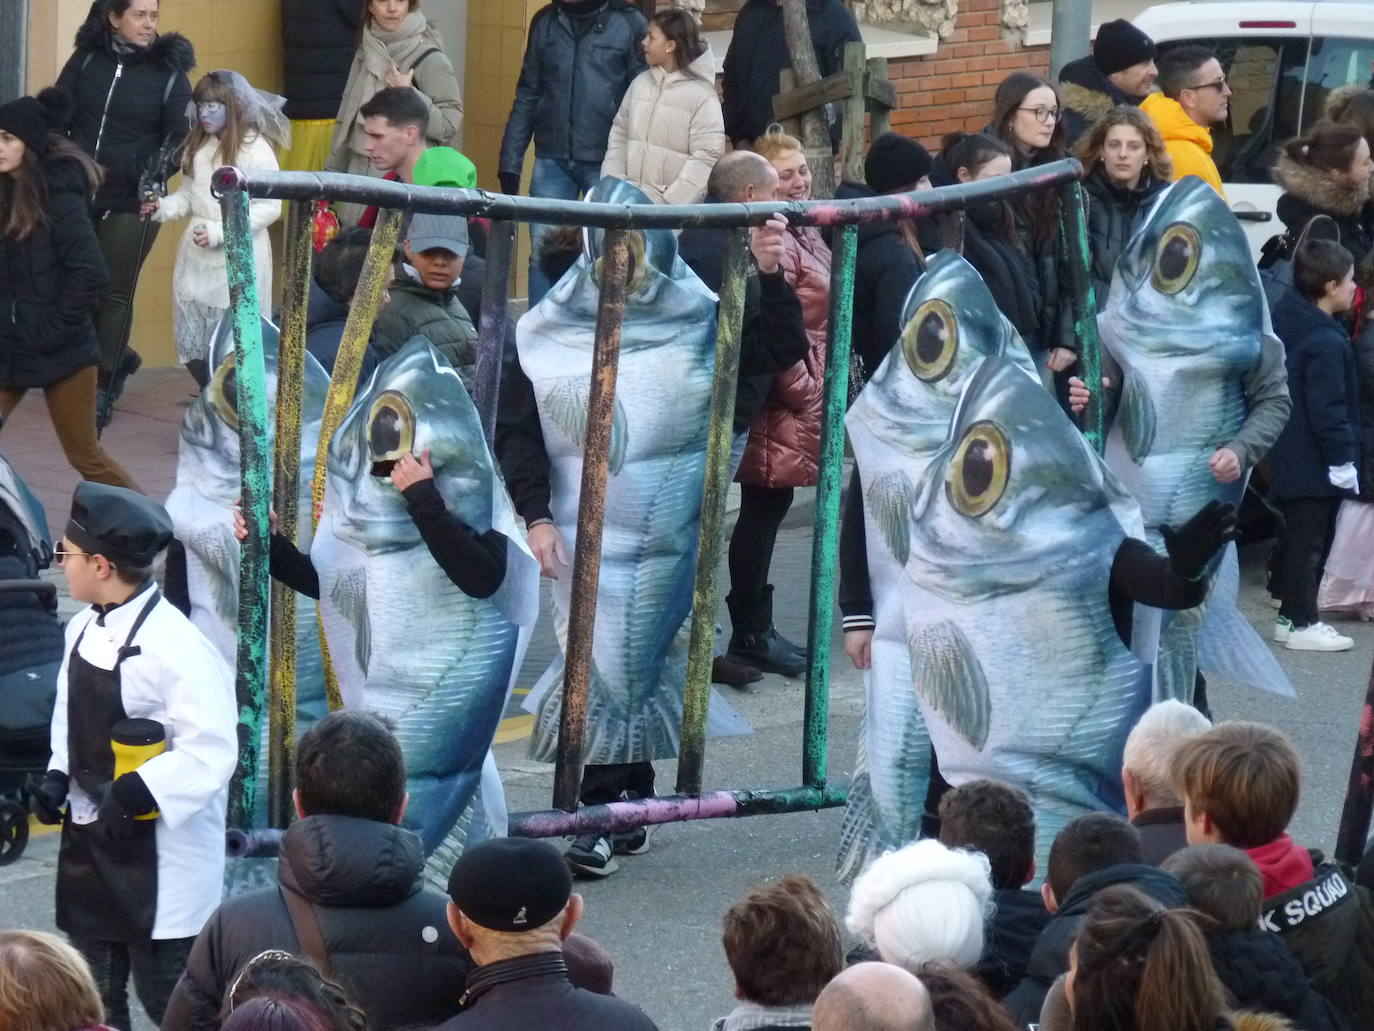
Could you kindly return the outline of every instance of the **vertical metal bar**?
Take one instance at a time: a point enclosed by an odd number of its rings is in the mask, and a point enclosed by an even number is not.
[[[719,592],[719,572],[730,474],[730,461],[748,261],[749,229],[741,227],[725,230],[725,265],[718,310],[715,363],[693,598],[693,607],[676,789],[680,794],[695,795],[701,792],[705,738]]]
[[[475,376],[475,400],[488,446],[494,449],[494,435],[507,324],[509,283],[515,240],[515,224],[507,221],[492,221],[489,225]]]
[[[1079,182],[1073,181],[1062,185],[1060,197],[1061,232],[1069,276],[1069,299],[1071,303],[1082,379],[1091,393],[1091,399],[1081,418],[1084,435],[1100,455],[1104,448],[1104,411],[1101,381],[1101,348],[1097,325],[1097,304],[1090,271],[1091,264],[1081,186]]]
[[[277,366],[274,502],[279,531],[285,539],[298,544],[298,508],[302,411],[308,289],[313,251],[311,237],[311,204],[299,200],[289,204],[285,238],[283,309]],[[271,658],[268,694],[269,712],[268,763],[268,822],[270,827],[285,828],[291,819],[292,770],[296,724],[296,599],[293,591],[274,580],[271,585]]]
[[[574,563],[572,577],[560,729],[556,759],[553,807],[574,812],[580,793],[585,742],[588,695],[611,432],[629,262],[629,242],[626,230],[607,230],[603,243],[599,306],[592,363]]]
[[[236,662],[239,750],[237,768],[231,784],[228,811],[228,825],[238,828],[250,827],[256,794],[259,739],[267,670],[268,564],[268,514],[271,484],[271,468],[267,442],[267,413],[263,343],[247,192],[236,189],[226,191],[221,198],[229,292],[234,336],[241,467],[241,504],[248,532],[241,551]]]
[[[404,212],[399,209],[387,209],[380,214],[373,230],[370,247],[361,272],[337,353],[322,418],[312,485],[312,527],[319,525],[317,512],[324,499],[328,450],[333,437],[351,405],[355,393],[365,351],[383,294],[392,274],[392,265]],[[342,708],[343,702],[329,652],[328,643],[316,610],[320,634],[322,667],[329,707],[333,711]]]
[[[1361,715],[1346,795],[1341,814],[1335,851],[1337,861],[1352,867],[1358,865],[1365,852],[1374,804],[1374,667],[1372,667]]]
[[[857,226],[848,224],[838,231],[832,253],[828,346],[824,376],[823,421],[815,505],[808,640],[809,663],[806,677],[802,774],[804,787],[823,788],[826,783],[830,646],[833,626],[833,600],[838,553],[845,415],[849,380]]]

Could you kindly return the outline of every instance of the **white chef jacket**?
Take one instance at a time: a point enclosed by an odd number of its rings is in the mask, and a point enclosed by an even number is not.
[[[156,913],[151,936],[154,940],[194,937],[220,902],[224,875],[227,788],[237,762],[237,710],[233,672],[203,635],[164,597],[156,603],[132,642],[141,652],[120,663],[122,703],[128,717],[156,720],[165,727],[167,748],[138,769],[160,812],[155,828],[158,861]],[[56,702],[51,728],[51,768],[68,774],[68,668],[71,652],[79,636],[81,658],[99,668],[113,670],[118,653],[155,585],[151,581],[139,593],[101,618],[93,606],[74,615],[65,628],[65,656],[58,674]],[[75,824],[94,822],[98,805],[72,780],[69,789],[70,813]]]

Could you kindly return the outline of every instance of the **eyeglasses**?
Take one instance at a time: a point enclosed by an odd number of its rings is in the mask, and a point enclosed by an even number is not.
[[[53,550],[54,559],[58,565],[62,565],[69,558],[92,558],[93,556],[89,553],[79,551],[71,550],[64,539],[59,539],[55,544]]]
[[[1184,88],[1195,90],[1214,89],[1221,93],[1227,86],[1227,80],[1224,75],[1214,81]]]
[[[1056,108],[1036,107],[1032,108],[1026,107],[1018,107],[1017,111],[1024,111],[1032,113],[1038,123],[1045,124],[1050,124],[1058,121],[1062,113]]]

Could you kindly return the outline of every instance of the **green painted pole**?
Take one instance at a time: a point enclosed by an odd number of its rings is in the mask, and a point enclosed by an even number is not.
[[[828,346],[824,376],[823,419],[813,538],[807,668],[804,710],[802,780],[806,788],[824,789],[827,770],[829,669],[835,583],[838,555],[844,444],[844,419],[848,398],[857,226],[848,224],[836,233],[832,256]]]
[[[274,501],[280,535],[299,545],[298,523],[301,431],[305,358],[307,300],[313,250],[311,238],[311,204],[298,201],[289,203],[285,239],[283,310],[277,366]],[[293,590],[273,580],[271,587],[271,658],[269,687],[268,824],[279,829],[289,825],[292,813],[292,774],[296,726],[296,599]]]
[[[1097,302],[1090,272],[1091,263],[1081,185],[1078,181],[1070,181],[1060,186],[1061,233],[1066,251],[1071,303],[1082,379],[1091,393],[1091,399],[1081,418],[1084,435],[1100,455],[1105,445],[1101,353],[1101,346],[1097,326]]]
[[[676,789],[682,795],[700,794],[703,774],[705,735],[714,649],[716,617],[719,600],[719,575],[730,474],[730,459],[746,284],[749,265],[748,228],[725,229],[725,266],[718,309],[715,360],[702,506],[700,519],[686,682]]]
[[[251,824],[257,786],[259,738],[266,691],[269,583],[268,566],[268,514],[271,491],[271,461],[267,441],[267,409],[261,319],[249,218],[249,196],[243,190],[231,190],[221,195],[229,292],[234,336],[241,467],[241,502],[248,533],[241,550],[236,663],[236,693],[239,712],[239,755],[228,802],[228,826],[247,829]]]

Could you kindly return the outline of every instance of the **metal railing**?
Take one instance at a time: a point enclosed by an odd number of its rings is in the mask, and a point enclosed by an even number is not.
[[[295,538],[301,379],[305,352],[304,302],[310,271],[310,204],[327,198],[383,208],[345,328],[322,421],[314,496],[322,500],[328,443],[355,393],[361,360],[382,293],[383,274],[392,261],[403,211],[491,218],[474,393],[487,441],[493,442],[515,223],[572,224],[606,229],[571,592],[562,713],[551,810],[511,814],[510,834],[540,837],[616,830],[680,820],[795,812],[843,804],[847,787],[827,783],[830,649],[837,559],[857,226],[959,212],[967,206],[1060,187],[1072,302],[1085,381],[1093,385],[1101,378],[1076,159],[1066,159],[1007,176],[914,193],[842,200],[674,205],[607,204],[519,197],[474,190],[431,188],[338,174],[254,173],[223,167],[213,181],[223,207],[236,347],[243,468],[243,511],[250,530],[242,552],[237,686],[241,721],[239,766],[231,794],[230,825],[247,829],[256,791],[257,743],[264,703],[270,700],[269,812],[274,826],[284,826],[289,813],[289,761],[295,703],[287,603],[274,606],[272,662],[267,661],[269,461],[262,345],[248,214],[250,197],[293,201],[288,219],[285,300],[278,366],[275,502],[282,534]],[[713,227],[724,229],[725,254],[676,789],[676,795],[578,808],[608,456],[629,257],[629,234],[637,229]],[[783,789],[702,791],[707,714],[745,289],[749,266],[747,228],[782,213],[791,224],[833,228],[830,324],[824,383],[823,422],[812,551],[800,787]],[[1088,413],[1088,435],[1101,449],[1100,407],[1095,400]]]

